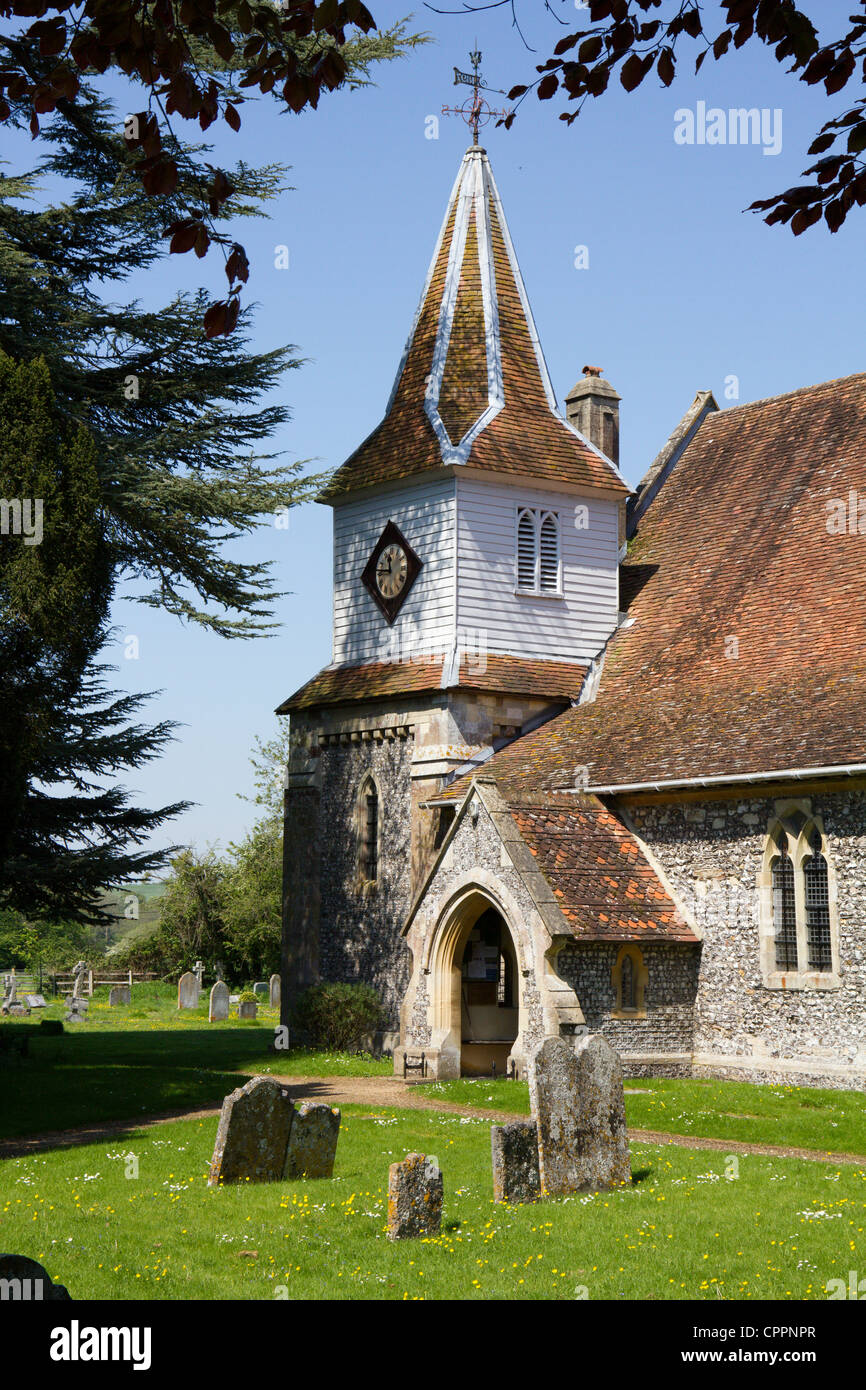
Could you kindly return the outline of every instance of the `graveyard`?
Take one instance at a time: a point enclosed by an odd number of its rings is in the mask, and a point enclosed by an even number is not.
[[[866,1097],[858,1093],[716,1081],[624,1079],[621,1117],[610,1106],[610,1077],[594,1063],[593,1080],[563,1074],[560,1042],[548,1101],[522,1081],[480,1078],[449,1082],[395,1080],[390,1059],[273,1048],[276,1011],[260,1003],[253,1018],[209,1022],[209,997],[181,1010],[173,986],[134,986],[131,1002],[109,1005],[106,991],[95,990],[85,1020],[49,1036],[23,1018],[3,1022],[3,1033],[30,1033],[27,1053],[6,1058],[0,1156],[2,1246],[39,1262],[78,1300],[274,1299],[823,1300],[857,1262],[866,1212]],[[592,1139],[605,1171],[566,1171],[581,1145],[558,1127],[565,1116]],[[580,1110],[594,1087],[603,1101],[601,1131]],[[43,1014],[56,1015],[66,1006],[50,1002]],[[267,1107],[243,1118],[248,1103]]]

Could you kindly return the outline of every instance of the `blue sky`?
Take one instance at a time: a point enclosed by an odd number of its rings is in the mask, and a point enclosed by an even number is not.
[[[556,119],[563,105],[528,97],[511,132],[489,126],[484,135],[559,402],[588,363],[598,364],[621,394],[622,469],[636,482],[699,389],[711,388],[724,406],[726,380],[736,376],[742,402],[864,369],[864,209],[832,237],[822,225],[797,238],[743,210],[751,201],[799,182],[810,140],[821,123],[845,104],[789,77],[766,50],[749,47],[692,77],[691,66],[665,91],[652,76],[631,96],[614,87],[570,126]],[[533,55],[511,27],[508,7],[468,16],[417,9],[412,27],[430,32],[435,42],[378,71],[374,89],[328,95],[317,112],[291,117],[267,100],[245,106],[242,133],[217,136],[214,159],[286,163],[294,190],[280,196],[269,222],[252,222],[242,235],[253,265],[247,298],[256,300],[255,346],[295,343],[307,365],[287,374],[280,392],[294,414],[277,445],[317,470],[337,466],[378,422],[388,396],[459,161],[470,140],[462,121],[440,117],[438,139],[426,139],[427,118],[468,91],[452,86],[452,66],[467,67],[470,47],[481,47],[485,81],[503,89],[528,76],[566,30],[532,0],[520,7]],[[331,509],[311,504],[293,512],[288,531],[269,526],[237,547],[243,556],[274,559],[278,586],[290,592],[277,605],[281,628],[270,640],[224,642],[120,598],[116,605],[118,684],[134,690],[162,689],[145,710],[149,718],[174,718],[184,725],[163,759],[131,778],[138,799],[151,806],[187,797],[198,804],[174,824],[170,839],[202,846],[240,839],[256,812],[237,795],[251,792],[250,750],[254,737],[275,732],[273,707],[330,659]],[[782,111],[782,148],[775,156],[750,145],[678,145],[674,139],[676,110],[709,107],[756,107]],[[198,281],[221,293],[222,263],[213,255],[202,263],[174,256],[133,290],[154,305]],[[825,31],[843,24],[850,4],[821,0]],[[383,25],[404,13],[402,6],[369,2]],[[571,3],[553,7],[573,27],[589,21]],[[139,637],[139,659],[123,660],[123,638]],[[289,270],[274,267],[274,247],[289,246]],[[588,247],[589,268],[575,269],[577,246]]]

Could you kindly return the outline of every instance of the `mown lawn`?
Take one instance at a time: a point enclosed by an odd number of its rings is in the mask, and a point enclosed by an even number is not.
[[[29,1057],[19,1060],[14,1054],[0,1059],[4,1103],[0,1109],[0,1138],[20,1137],[108,1120],[131,1119],[178,1108],[219,1105],[226,1094],[253,1075],[271,1071],[289,1075],[390,1075],[393,1064],[368,1057],[293,1050],[269,1051],[278,1019],[275,1011],[260,1008],[256,1021],[208,1023],[206,1000],[196,1011],[176,1010],[176,990],[170,986],[134,986],[132,1005],[108,1008],[108,989],[96,990],[85,1023],[67,1025],[63,1036],[47,1037],[29,1020],[9,1020],[0,1031],[29,1029]],[[37,1016],[63,1017],[64,1006],[59,1002]]]
[[[0,1162],[0,1247],[34,1256],[79,1299],[277,1298],[406,1299],[824,1299],[827,1281],[865,1267],[866,1169],[827,1164],[632,1144],[633,1185],[614,1192],[505,1209],[492,1203],[489,1122],[452,1115],[345,1107],[334,1179],[207,1189],[206,1174],[217,1126],[215,1119],[179,1121],[125,1135],[122,1140]],[[442,1234],[433,1240],[393,1243],[385,1235],[387,1167],[413,1149],[437,1155],[445,1179],[445,1212]]]
[[[866,1093],[801,1087],[766,1086],[711,1080],[674,1080],[654,1079],[626,1081],[626,1114],[629,1127],[684,1135],[790,1146],[818,1151],[866,1155]],[[420,1089],[432,1096],[470,1106],[529,1114],[528,1086],[523,1082],[466,1078],[458,1081],[422,1084]]]

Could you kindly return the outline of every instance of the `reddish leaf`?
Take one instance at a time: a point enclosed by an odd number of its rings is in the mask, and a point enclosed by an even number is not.
[[[551,98],[555,93],[559,85],[559,81],[558,76],[554,73],[549,73],[540,82],[537,89],[537,95],[539,100],[546,100]]]
[[[227,103],[224,110],[224,119],[231,129],[236,132],[240,130],[241,124],[241,118],[235,106],[231,103]]]
[[[810,226],[819,220],[821,216],[821,206],[811,208],[802,208],[796,212],[791,221],[791,229],[794,234],[798,236]]]
[[[217,301],[206,310],[203,321],[206,335],[209,339],[224,334],[226,330],[226,313],[228,306],[226,301]]]
[[[582,63],[590,63],[596,61],[602,52],[604,47],[601,35],[593,35],[582,43],[578,52],[578,60]]]
[[[620,81],[625,90],[630,92],[640,85],[644,75],[644,64],[642,58],[636,54],[632,54],[624,64],[620,74]]]

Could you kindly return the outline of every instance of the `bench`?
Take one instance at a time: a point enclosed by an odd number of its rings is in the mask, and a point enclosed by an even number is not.
[[[427,1066],[424,1052],[420,1053],[420,1058],[414,1057],[410,1060],[406,1052],[403,1052],[403,1077],[406,1077],[407,1071],[420,1071],[422,1076],[426,1077]]]

